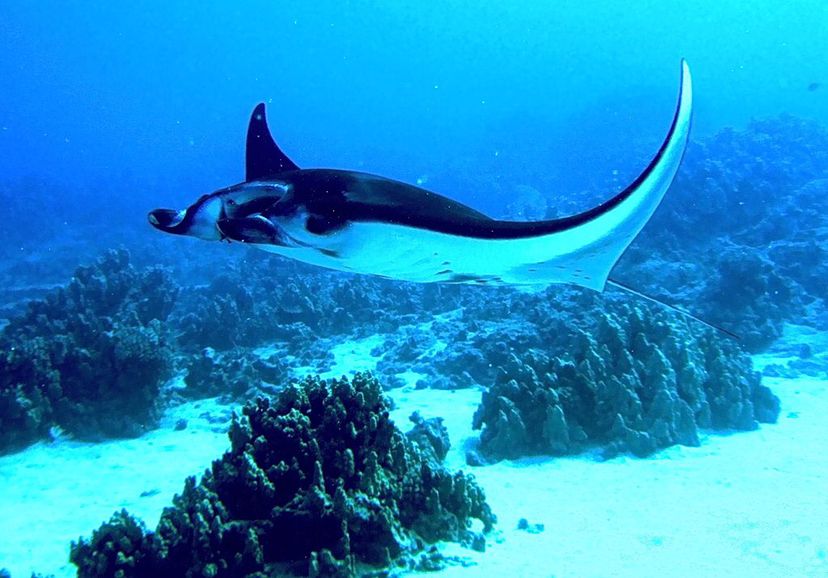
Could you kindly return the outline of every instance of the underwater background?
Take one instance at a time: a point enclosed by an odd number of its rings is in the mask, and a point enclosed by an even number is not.
[[[828,428],[828,316],[825,287],[828,276],[828,5],[821,1],[575,2],[23,2],[0,2],[0,532],[0,576],[375,576],[437,571],[442,576],[828,576],[828,458],[821,450]],[[145,214],[158,206],[186,206],[199,196],[243,179],[245,127],[254,104],[267,102],[269,124],[279,145],[299,166],[355,169],[418,184],[499,218],[534,220],[574,214],[608,198],[634,180],[656,152],[672,120],[682,57],[693,70],[695,108],[691,138],[682,166],[662,205],[613,271],[620,281],[738,335],[737,340],[683,315],[627,294],[553,286],[540,290],[409,284],[322,270],[239,246],[162,235],[148,225]]]

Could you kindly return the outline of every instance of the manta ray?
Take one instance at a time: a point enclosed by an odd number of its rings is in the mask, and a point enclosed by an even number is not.
[[[571,284],[602,292],[616,263],[658,207],[675,176],[686,147],[691,124],[692,98],[691,76],[687,63],[682,59],[678,102],[669,130],[657,153],[639,176],[623,190],[593,208],[568,217],[530,222],[497,220],[452,199],[412,185],[376,175],[353,171],[317,168],[301,169],[275,143],[268,126],[263,103],[255,107],[249,123],[246,144],[246,176],[243,182],[205,195],[184,210],[156,209],[148,214],[149,223],[163,232],[214,241],[236,241],[297,260],[335,270],[372,275],[404,281],[500,285],[530,285]]]

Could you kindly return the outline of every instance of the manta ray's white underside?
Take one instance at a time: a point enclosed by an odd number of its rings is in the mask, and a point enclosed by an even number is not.
[[[602,290],[614,260],[610,261],[610,247],[599,235],[589,239],[583,236],[582,249],[578,251],[566,250],[580,240],[575,235],[578,230],[525,239],[509,240],[493,240],[456,236],[415,228],[383,223],[353,223],[344,230],[333,235],[321,247],[317,236],[310,240],[302,227],[284,229],[296,240],[302,242],[313,241],[314,247],[285,247],[265,244],[253,245],[260,249],[311,264],[341,271],[371,274],[394,279],[417,282],[449,282],[499,285],[567,283]]]
[[[429,230],[382,222],[355,222],[332,234],[321,236],[308,233],[302,216],[273,222],[297,242],[298,246],[288,247],[261,244],[256,247],[315,265],[338,270],[379,275],[396,279],[420,282],[449,282],[497,284],[540,284],[561,283],[578,285],[599,291],[603,290],[614,265],[656,210],[676,174],[687,143],[691,123],[692,95],[691,78],[687,64],[683,63],[681,94],[672,132],[657,158],[629,196],[612,208],[587,221],[566,229],[545,235],[516,239],[487,239],[453,235]]]

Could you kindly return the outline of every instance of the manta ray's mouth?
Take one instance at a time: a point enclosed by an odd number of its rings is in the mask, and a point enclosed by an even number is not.
[[[149,223],[158,229],[163,231],[168,232],[182,222],[187,211],[168,209],[155,209],[148,214],[148,219]]]
[[[246,243],[276,245],[287,245],[288,240],[283,230],[274,224],[270,219],[259,214],[254,216],[234,219],[230,218],[219,219],[215,224],[223,240],[237,241]]]
[[[234,241],[253,244],[295,248],[300,247],[309,247],[309,245],[293,237],[283,228],[261,214],[249,217],[234,219],[225,218],[217,220],[216,227],[222,240]]]

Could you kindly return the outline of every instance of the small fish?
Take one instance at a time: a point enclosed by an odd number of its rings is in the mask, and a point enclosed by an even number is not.
[[[822,87],[822,83],[818,82],[813,82],[808,85],[807,89],[809,92],[813,92],[821,88]]]

